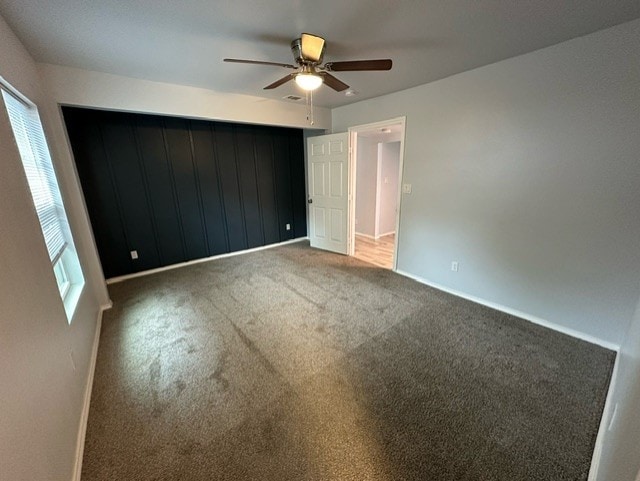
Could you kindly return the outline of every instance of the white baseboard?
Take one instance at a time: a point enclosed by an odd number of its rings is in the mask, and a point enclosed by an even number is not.
[[[356,235],[364,237],[370,239],[374,240],[378,240],[382,237],[389,236],[387,235],[395,234],[395,231],[390,231],[392,232],[383,233],[376,236],[371,236],[373,235],[366,234],[359,232],[355,232]]]
[[[375,240],[376,238],[374,236],[367,234],[359,232],[355,232],[355,236],[356,235],[370,239]]]
[[[170,265],[126,275],[111,278],[106,280],[107,285],[120,282],[130,279],[149,275],[180,268],[187,266],[208,262],[219,259],[236,256],[273,248],[293,243],[301,242],[309,239],[309,237],[302,237],[269,245],[227,253],[194,260]]]
[[[107,305],[101,306],[96,324],[93,344],[84,396],[83,405],[77,436],[76,455],[74,471],[72,481],[80,481],[82,470],[82,464],[87,426],[91,396],[97,358],[98,348],[102,322],[103,312],[112,307],[111,300]]]
[[[401,270],[396,270],[397,273],[421,283],[437,289],[471,301],[497,310],[526,320],[542,326],[605,348],[611,350],[618,352],[620,347],[619,345],[573,329],[565,327],[560,325],[515,309],[461,292],[429,281],[420,277]]]
[[[614,406],[613,397],[617,377],[620,345],[615,344],[598,338],[548,321],[508,307],[457,291],[400,270],[396,270],[397,273],[423,284],[454,295],[518,317],[542,326],[617,352],[616,358],[599,427],[589,472],[588,481],[596,481],[605,437],[613,415]]]
[[[586,481],[596,481],[604,444],[605,436],[611,422],[615,405],[613,401],[613,394],[615,390],[620,357],[618,352],[614,365],[603,411],[595,444],[588,477]]]
[[[391,231],[389,232],[379,234],[375,237],[376,239],[376,240],[382,237],[383,237],[397,233],[395,231]]]

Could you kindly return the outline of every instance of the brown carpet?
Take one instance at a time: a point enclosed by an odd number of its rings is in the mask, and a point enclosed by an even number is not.
[[[87,432],[82,480],[251,480],[270,481],[385,480],[586,480],[615,353],[441,292],[355,259],[313,250],[304,242],[138,278],[110,286],[114,307],[104,315]]]

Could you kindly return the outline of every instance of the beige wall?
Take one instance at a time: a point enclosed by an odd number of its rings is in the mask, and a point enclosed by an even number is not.
[[[375,237],[376,198],[377,192],[378,142],[364,137],[359,137],[357,146],[356,179],[355,232],[361,234],[371,237]]]
[[[379,206],[378,213],[379,219],[377,236],[392,233],[396,230],[399,171],[401,151],[400,153],[401,144],[398,140],[397,142],[385,142],[378,144],[379,155],[380,173],[378,180],[378,199]]]
[[[399,268],[436,285],[512,309],[586,339],[620,347],[617,372],[598,444],[601,455],[595,458],[594,481],[639,481],[640,459],[640,311],[637,294],[640,280],[640,88],[640,19],[593,34],[412,89],[332,110],[333,132],[343,131],[351,126],[403,116],[407,117],[404,164],[404,181],[412,184],[412,193],[403,195],[399,239]],[[459,273],[450,272],[450,261],[459,260]]]
[[[244,95],[225,93],[199,88],[137,79],[67,67],[44,64],[40,64],[39,69],[43,79],[49,88],[53,99],[61,104],[93,107],[107,109],[179,116],[183,117],[302,128],[306,129],[311,127],[307,120],[307,112],[305,104],[286,101],[279,101]],[[330,129],[331,118],[330,109],[314,107],[314,129]]]
[[[47,254],[4,106],[0,103],[0,158],[3,166],[0,181],[0,251],[2,257],[0,276],[0,403],[0,452],[2,456],[0,477],[13,480],[70,480],[74,476],[77,448],[77,440],[89,370],[94,337],[101,306],[108,306],[109,300],[60,110],[59,103],[109,109],[304,128],[308,128],[305,106],[241,95],[225,94],[197,88],[152,82],[63,67],[37,64],[0,16],[0,76],[38,106],[49,144],[86,283],[72,323],[68,325]],[[330,111],[318,107],[315,111],[315,129],[330,128]]]
[[[0,271],[0,402],[0,478],[10,480],[70,480],[73,476],[76,454],[78,430],[82,412],[95,330],[101,304],[108,302],[85,212],[66,144],[59,136],[60,126],[50,120],[51,105],[41,88],[36,64],[0,16],[0,76],[39,106],[48,137],[75,241],[87,281],[71,325],[67,322],[20,159],[4,105],[0,99],[0,161],[2,168],[0,179],[0,252],[2,263]]]
[[[622,344],[617,362],[617,375],[612,381],[613,391],[608,400],[609,408],[603,420],[604,430],[598,442],[602,445],[600,457],[594,479],[598,481],[634,481],[636,475],[640,476],[640,417],[638,413],[640,405],[640,299],[634,316],[625,335],[625,339]]]
[[[614,347],[621,344],[635,307],[640,269],[640,156],[640,19],[596,33],[404,91],[334,109],[332,113],[333,132],[345,131],[351,126],[406,116],[406,129],[403,176],[412,186],[412,194],[403,194],[399,234],[398,268],[433,284],[496,305],[579,336]],[[459,272],[451,272],[450,264],[459,261]]]
[[[413,185],[412,194],[403,197],[398,268],[440,285],[544,319],[564,329],[616,345],[624,341],[618,397],[622,403],[610,447],[639,442],[631,401],[637,397],[637,349],[638,315],[633,318],[640,264],[637,240],[640,236],[640,165],[638,161],[640,113],[640,21],[636,21],[410,90],[332,110],[316,109],[316,128],[343,131],[349,127],[407,115],[404,174]],[[2,257],[0,280],[0,445],[2,477],[13,480],[70,480],[73,474],[77,436],[99,306],[108,303],[108,299],[57,103],[112,109],[307,128],[304,106],[49,65],[37,65],[0,17],[0,75],[40,107],[87,283],[72,325],[67,324],[6,114],[0,107],[0,253]],[[604,449],[602,480],[616,467],[626,476],[638,468],[635,453]],[[461,262],[458,274],[449,270],[450,260]]]

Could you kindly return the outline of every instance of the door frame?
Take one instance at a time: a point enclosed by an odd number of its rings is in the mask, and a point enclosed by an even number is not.
[[[403,116],[381,121],[353,126],[348,128],[349,149],[348,166],[348,224],[347,229],[348,239],[347,252],[349,256],[354,256],[355,252],[355,218],[356,194],[357,143],[358,133],[392,126],[393,125],[401,124],[402,132],[400,139],[400,150],[398,184],[398,190],[396,220],[396,228],[393,263],[392,270],[396,272],[397,268],[398,251],[400,231],[400,222],[403,180],[404,174],[404,148],[406,133],[406,116]]]

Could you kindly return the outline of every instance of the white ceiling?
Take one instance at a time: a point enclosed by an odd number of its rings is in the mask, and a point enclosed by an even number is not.
[[[408,88],[541,48],[640,17],[640,0],[325,0],[321,1],[289,0],[130,0],[110,1],[88,0],[0,0],[0,12],[25,44],[37,61],[112,73],[121,75],[278,99],[288,94],[299,94],[293,81],[270,92],[261,89],[290,71],[276,67],[222,63],[224,56],[292,63],[289,42],[303,32],[318,34],[328,39],[325,61],[374,58],[392,58],[395,63],[391,72],[347,72],[335,74],[359,93],[351,98],[322,86],[313,99],[318,106],[334,107]]]

